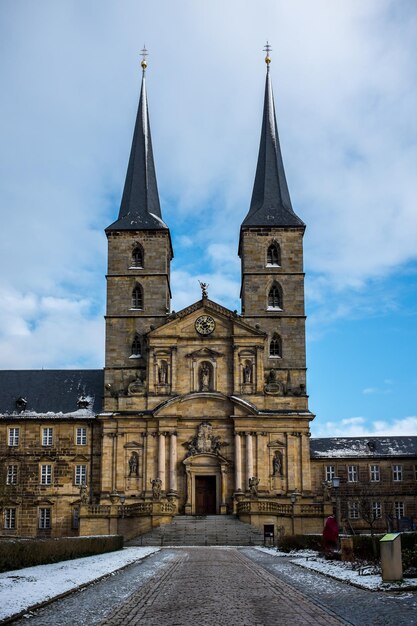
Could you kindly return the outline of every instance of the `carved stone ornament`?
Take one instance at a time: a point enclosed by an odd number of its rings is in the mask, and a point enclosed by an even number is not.
[[[145,378],[145,371],[140,370],[136,372],[136,376],[134,380],[128,385],[128,395],[139,395],[144,393],[145,389],[144,376]]]
[[[220,441],[220,437],[213,435],[211,422],[204,421],[198,426],[197,435],[193,437],[190,441],[184,444],[188,449],[186,457],[193,456],[197,454],[211,453],[212,454],[220,455],[221,448],[229,444]]]

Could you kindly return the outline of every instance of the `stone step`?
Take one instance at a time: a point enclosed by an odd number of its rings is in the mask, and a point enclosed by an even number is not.
[[[181,546],[204,545],[261,545],[264,540],[262,531],[255,527],[242,522],[232,515],[210,516],[176,516],[170,524],[163,525],[149,532],[130,541],[126,545],[158,546],[163,545]]]

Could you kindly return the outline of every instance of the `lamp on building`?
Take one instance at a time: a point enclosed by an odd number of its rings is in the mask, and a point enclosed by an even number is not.
[[[341,517],[340,506],[340,499],[339,495],[340,483],[340,477],[334,476],[332,479],[332,486],[334,490],[335,494],[336,504],[336,520],[339,527],[340,525]]]

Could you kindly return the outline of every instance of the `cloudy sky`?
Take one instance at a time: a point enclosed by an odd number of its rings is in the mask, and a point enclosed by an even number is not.
[[[197,278],[210,282],[210,297],[233,309],[239,309],[238,230],[249,206],[258,151],[265,69],[262,49],[267,38],[273,46],[271,69],[282,149],[293,206],[307,225],[305,241],[308,383],[311,410],[318,414],[312,427],[313,435],[360,434],[417,434],[417,114],[417,4],[412,0],[260,0],[256,3],[245,0],[159,0],[153,3],[136,0],[2,0],[0,7],[0,205],[2,224],[0,231],[0,368],[97,368],[103,366],[106,251],[105,229],[117,216],[130,147],[140,85],[139,53],[145,42],[149,51],[147,83],[155,158],[163,215],[174,237],[173,308],[177,310],[200,298]]]

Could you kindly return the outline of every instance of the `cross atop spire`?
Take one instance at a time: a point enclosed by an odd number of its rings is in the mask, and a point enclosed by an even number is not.
[[[105,230],[141,230],[168,229],[162,218],[154,162],[146,91],[145,72],[147,65],[146,59],[148,52],[145,45],[141,52],[142,58],[141,66],[143,71],[140,97],[130,155],[119,215],[118,219]]]
[[[268,39],[265,46],[263,49],[266,53],[265,62],[267,65],[267,71],[269,71],[269,66],[271,62],[271,58],[270,58],[269,54],[272,50],[272,48],[268,41]]]
[[[142,60],[141,62],[141,66],[143,70],[143,74],[144,73],[147,67],[147,63],[146,58],[148,56],[148,52],[146,48],[145,43],[144,46],[142,50],[141,51]]]
[[[276,121],[274,100],[269,69],[271,60],[269,54],[272,49],[268,41],[265,47],[267,69],[265,89],[263,117],[257,166],[251,202],[249,211],[243,222],[241,227],[262,226],[271,227],[275,226],[292,227],[304,227],[304,223],[293,211],[285,174]]]

